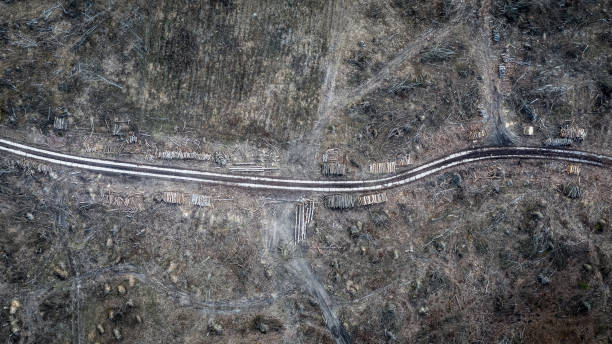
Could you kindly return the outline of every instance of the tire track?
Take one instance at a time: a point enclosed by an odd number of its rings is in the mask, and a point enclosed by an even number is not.
[[[397,69],[407,60],[417,55],[425,46],[434,42],[447,38],[454,28],[464,20],[463,12],[466,5],[464,1],[460,1],[456,9],[456,14],[443,28],[433,29],[426,32],[412,42],[389,62],[378,72],[364,83],[354,88],[343,91],[331,105],[335,108],[342,108],[362,98],[373,90],[386,80],[390,73]]]
[[[293,143],[291,150],[297,155],[311,157],[315,158],[320,146],[320,140],[323,130],[327,125],[329,121],[329,114],[333,107],[335,99],[336,85],[336,79],[341,57],[342,45],[345,38],[345,32],[347,16],[342,14],[346,9],[345,0],[335,0],[330,4],[331,8],[330,28],[327,37],[329,48],[325,63],[326,68],[320,90],[319,101],[317,109],[316,119],[310,132],[306,134],[304,138]]]
[[[499,145],[512,145],[517,140],[516,136],[505,127],[504,119],[502,118],[501,103],[502,96],[500,93],[501,83],[495,68],[498,65],[494,63],[495,59],[491,45],[491,38],[492,30],[490,22],[493,20],[490,14],[491,4],[491,0],[483,0],[479,13],[481,25],[478,26],[478,31],[472,46],[472,54],[479,67],[481,76],[483,77],[481,89],[484,105],[486,112],[485,123],[491,130],[487,130],[490,134],[489,140]]]
[[[287,297],[294,293],[295,289],[290,287],[277,293],[229,300],[205,300],[189,292],[180,289],[148,274],[142,268],[129,264],[121,264],[119,265],[93,270],[65,280],[34,288],[22,289],[12,293],[0,293],[0,296],[10,299],[16,298],[29,301],[28,304],[37,305],[50,296],[67,291],[72,291],[76,284],[80,290],[91,288],[105,280],[132,277],[147,286],[151,286],[155,291],[175,300],[179,306],[198,309],[211,314],[236,314],[255,309],[262,309],[273,305],[276,301]],[[75,299],[70,301],[74,303]]]

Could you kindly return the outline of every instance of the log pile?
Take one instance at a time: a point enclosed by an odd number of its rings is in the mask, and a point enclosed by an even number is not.
[[[586,131],[584,128],[570,127],[564,127],[566,128],[561,128],[559,137],[560,136],[561,138],[565,138],[578,142],[582,142],[586,136]]]
[[[580,166],[574,165],[575,164],[571,164],[567,166],[566,171],[568,174],[579,175],[581,171],[581,170]]]
[[[328,149],[322,156],[321,173],[325,176],[341,176],[347,174],[347,168],[345,162],[345,158],[339,149]]]
[[[383,203],[387,201],[388,200],[386,194],[385,192],[381,193],[366,195],[359,196],[358,201],[358,202],[360,206],[365,206],[375,204]]]
[[[572,139],[566,138],[549,138],[545,140],[544,140],[543,144],[546,146],[553,147],[568,146],[572,145],[573,141]]]
[[[181,205],[188,204],[192,206],[203,207],[211,207],[211,197],[209,196],[198,194],[189,194],[185,193],[168,191],[163,191],[160,196],[156,197],[157,200],[169,204],[174,204]]]
[[[190,160],[211,161],[213,155],[205,153],[190,152],[176,151],[160,151],[156,152],[157,159],[172,160]]]
[[[126,208],[126,209],[134,211],[142,211],[145,209],[144,204],[144,199],[140,196],[134,196],[126,195],[111,193],[110,192],[104,194],[102,198],[102,203],[107,206],[112,207]]]
[[[301,201],[296,204],[296,215],[295,220],[294,239],[296,243],[306,240],[306,228],[309,223],[312,222],[314,216],[315,204],[312,200],[305,199]]]
[[[52,172],[52,168],[48,165],[37,163],[37,162],[25,159],[20,159],[12,161],[12,166],[22,169],[26,174],[30,175],[37,172],[39,173],[48,174]]]
[[[201,195],[197,194],[192,194],[191,197],[191,205],[195,206],[204,207],[209,207],[211,204],[211,200],[210,196]]]
[[[369,172],[373,174],[382,174],[395,173],[396,171],[397,162],[395,161],[391,161],[393,162],[382,162],[374,163],[369,165]]]
[[[339,163],[322,163],[321,168],[321,173],[325,176],[341,176],[346,174],[346,165]]]
[[[324,203],[325,207],[332,209],[347,209],[354,208],[356,205],[357,197],[353,195],[349,194],[337,194],[335,195],[324,196]]]
[[[55,117],[53,126],[54,126],[55,129],[60,130],[66,130],[68,125],[68,119],[65,117]]]
[[[185,204],[185,194],[177,192],[165,191],[166,192],[162,192],[161,200],[166,203],[171,204],[178,204],[180,205]]]

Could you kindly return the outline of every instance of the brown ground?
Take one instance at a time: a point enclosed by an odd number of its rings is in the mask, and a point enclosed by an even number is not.
[[[0,338],[9,343],[116,343],[115,328],[125,343],[333,343],[343,332],[356,343],[607,343],[612,341],[610,288],[612,263],[611,171],[584,166],[579,175],[569,175],[562,163],[501,161],[465,166],[387,193],[388,203],[344,211],[324,209],[319,195],[260,193],[87,173],[1,157],[0,181]],[[268,174],[320,179],[320,157],[327,148],[339,148],[350,158],[348,178],[366,176],[368,162],[393,160],[398,154],[409,154],[419,163],[472,145],[509,144],[539,145],[566,124],[586,129],[587,136],[573,147],[612,155],[610,116],[610,5],[595,1],[371,1],[112,1],[0,1],[0,136],[74,154],[227,172],[242,161],[279,169]],[[304,196],[318,202],[305,242],[293,243],[295,204]],[[159,200],[162,190],[212,196],[212,207],[166,204]],[[210,161],[161,161],[154,156],[159,151],[210,153]],[[55,118],[67,117],[68,130],[53,129]],[[569,198],[569,185],[579,186],[580,197]],[[532,138],[521,134],[527,124],[536,127]],[[497,75],[501,62],[508,68],[504,80]],[[130,135],[138,136],[138,143],[127,144]],[[482,129],[483,137],[467,138]]]

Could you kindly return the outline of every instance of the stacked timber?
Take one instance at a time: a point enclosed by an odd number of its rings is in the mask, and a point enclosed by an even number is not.
[[[47,165],[38,163],[36,161],[24,159],[13,160],[12,163],[13,167],[21,168],[25,173],[30,175],[36,172],[40,173],[49,174],[52,172],[51,167]]]
[[[211,204],[211,200],[210,196],[201,195],[197,194],[192,194],[191,201],[191,205],[195,206],[204,207],[209,207]]]
[[[335,194],[337,195],[332,195],[324,197],[324,203],[325,207],[332,209],[347,209],[354,208],[356,205],[357,197],[353,195],[349,194]]]
[[[499,64],[498,69],[499,78],[503,81],[506,75],[506,65],[504,64]]]
[[[54,122],[54,128],[58,130],[66,130],[68,125],[68,119],[65,117],[55,117]]]
[[[104,193],[102,197],[102,203],[107,206],[112,207],[127,208],[125,209],[136,211],[143,211],[145,207],[144,206],[144,201],[142,196],[135,196],[119,194],[108,192],[110,193]]]
[[[568,174],[579,175],[581,171],[581,170],[580,166],[574,165],[575,164],[571,164],[567,166],[566,171]]]
[[[333,149],[328,149],[322,156],[321,173],[325,176],[341,176],[347,174],[347,168],[345,162],[345,158],[340,150],[335,148]]]
[[[172,160],[195,160],[208,161],[212,160],[212,155],[205,153],[190,152],[176,151],[160,151],[156,152],[157,159]]]
[[[565,138],[578,142],[582,142],[586,136],[586,130],[582,128],[572,127],[564,127],[566,128],[561,128],[559,137],[560,136],[561,138]]]
[[[373,174],[382,174],[395,173],[396,169],[397,162],[395,161],[391,161],[393,162],[382,162],[374,163],[369,165],[369,172]]]
[[[162,196],[161,198],[163,202],[170,204],[181,204],[181,205],[185,203],[185,196],[183,193],[166,191],[167,192],[162,192]]]
[[[383,193],[372,194],[368,195],[363,195],[358,198],[358,202],[360,206],[365,206],[375,204],[383,203],[387,201],[388,200],[386,195],[383,191]]]
[[[162,192],[160,197],[156,198],[164,203],[181,205],[188,204],[192,206],[205,207],[211,207],[211,197],[209,196],[198,194],[189,194],[178,192],[166,191]]]
[[[566,146],[570,146],[573,142],[573,140],[568,138],[550,138],[545,140],[543,143],[546,146],[553,147]]]
[[[315,207],[314,201],[306,199],[301,201],[296,204],[296,215],[295,220],[294,239],[296,243],[306,240],[306,226],[313,220]]]
[[[335,163],[325,163],[325,162],[321,164],[321,173],[325,176],[341,176],[346,174],[346,165],[345,165],[341,163],[333,162]]]

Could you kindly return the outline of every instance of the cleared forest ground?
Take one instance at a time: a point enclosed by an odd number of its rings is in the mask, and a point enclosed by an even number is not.
[[[0,336],[7,343],[334,343],[513,343],[606,342],[612,341],[610,295],[612,260],[611,176],[609,170],[551,162],[488,162],[460,167],[377,197],[382,203],[341,210],[324,208],[326,199],[317,195],[264,193],[129,177],[116,177],[38,164],[2,155],[0,162]],[[610,123],[610,5],[604,1],[434,0],[332,1],[254,0],[158,1],[0,1],[0,132],[2,137],[77,155],[230,173],[236,171],[308,179],[374,178],[370,163],[401,169],[463,148],[493,144],[539,145],[558,141],[583,150],[612,154]],[[308,202],[316,209],[299,244],[294,239],[300,206]],[[344,175],[322,175],[321,171],[343,171]]]

